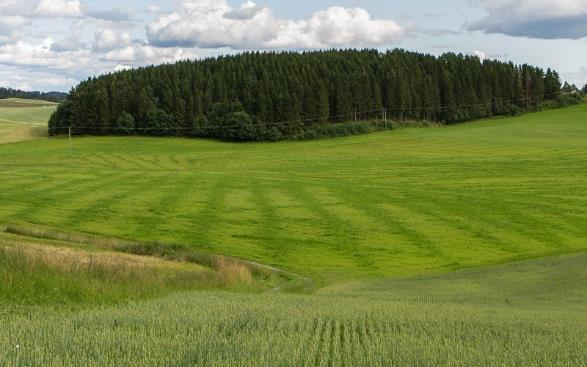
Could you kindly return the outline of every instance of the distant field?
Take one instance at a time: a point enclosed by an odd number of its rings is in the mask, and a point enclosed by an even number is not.
[[[11,108],[39,107],[57,107],[58,103],[40,100],[27,99],[13,98],[9,98],[7,99],[0,99],[0,108],[8,107]]]
[[[86,232],[137,240],[169,242],[202,251],[241,257],[309,276],[322,285],[357,279],[426,274],[578,251],[587,249],[587,143],[587,105],[443,128],[407,129],[340,139],[269,144],[237,144],[189,139],[130,137],[74,137],[71,158],[67,139],[55,138],[2,146],[0,153],[0,223],[38,223],[64,231]]]
[[[57,104],[51,102],[21,99],[13,99],[0,99],[0,144],[7,143],[12,143],[47,136],[47,123]]]
[[[585,366],[587,362],[587,272],[587,255],[581,254],[460,272],[448,275],[377,281],[329,289],[312,296],[269,293],[252,295],[213,291],[178,293],[160,299],[112,307],[70,310],[66,308],[22,309],[0,312],[0,364],[19,366],[55,365],[61,366],[100,365],[148,366],[163,365],[184,366],[203,365],[228,366],[510,366]]]

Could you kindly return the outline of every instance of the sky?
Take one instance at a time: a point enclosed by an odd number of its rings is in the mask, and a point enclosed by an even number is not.
[[[376,48],[382,50],[400,48],[437,55],[447,52],[453,52],[556,69],[563,79],[579,86],[587,84],[587,0],[342,0],[299,0],[295,1],[259,0],[124,0],[0,0],[0,86],[26,90],[67,91],[82,80],[105,73],[146,65],[157,64],[242,52],[248,50],[313,50],[329,48]]]

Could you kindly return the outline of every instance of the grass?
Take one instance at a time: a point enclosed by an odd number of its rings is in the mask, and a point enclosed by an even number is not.
[[[361,136],[320,141],[267,144],[240,144],[173,138],[121,137],[81,137],[73,139],[73,154],[70,158],[68,141],[59,137],[3,146],[0,150],[0,223],[42,224],[63,232],[74,231],[141,241],[153,241],[177,245],[203,252],[234,256],[274,266],[311,277],[323,285],[349,280],[432,273],[578,251],[586,249],[587,205],[585,168],[587,164],[587,105],[511,118],[483,121],[443,128],[406,129]]]
[[[52,113],[56,109],[57,104],[51,102],[10,98],[12,99],[0,99],[0,144],[11,143],[35,139],[47,136],[47,122]]]
[[[19,366],[48,365],[70,366],[85,365],[115,365],[136,366],[157,365],[298,366],[302,365],[339,366],[435,366],[584,366],[587,362],[587,300],[586,253],[554,258],[529,261],[444,275],[385,280],[326,289],[313,296],[274,294],[249,295],[215,291],[178,293],[158,299],[121,305],[72,311],[57,309],[0,313],[0,361]]]
[[[587,104],[571,108],[442,128],[404,129],[368,135],[318,141],[265,144],[237,144],[191,139],[131,137],[74,137],[70,156],[69,142],[62,138],[46,138],[0,146],[0,366],[77,365],[190,365],[451,366],[583,366],[587,364],[587,194]],[[306,289],[305,275],[318,285],[313,294],[286,294],[279,290]],[[260,265],[247,260],[280,267],[286,274]]]
[[[245,264],[219,257],[212,268],[189,262],[169,260],[161,258],[120,253],[112,250],[74,243],[17,236],[5,233],[0,235],[0,304],[6,307],[15,305],[26,306],[37,305],[56,306],[70,305],[68,306],[115,304],[161,296],[177,291],[209,289],[228,289],[236,291],[261,291],[267,289],[270,283],[253,278],[253,271]]]

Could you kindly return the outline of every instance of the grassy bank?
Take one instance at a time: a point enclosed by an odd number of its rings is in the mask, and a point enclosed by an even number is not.
[[[208,258],[204,265],[180,257],[152,256],[138,254],[124,253],[113,247],[101,246],[88,242],[72,242],[62,239],[42,239],[38,237],[25,237],[5,232],[0,234],[0,304],[12,309],[14,305],[27,306],[37,305],[64,306],[114,304],[156,297],[180,291],[211,289],[223,289],[237,291],[259,292],[279,286],[283,287],[290,284],[284,276],[267,271],[261,272],[248,263],[221,257]]]

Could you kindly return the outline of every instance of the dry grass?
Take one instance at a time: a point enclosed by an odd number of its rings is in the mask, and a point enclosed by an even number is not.
[[[253,291],[281,288],[290,280],[283,276],[256,269],[254,265],[243,261],[219,256],[191,254],[185,249],[170,247],[177,252],[161,253],[160,248],[170,248],[159,244],[144,245],[117,239],[80,234],[55,232],[39,226],[26,226],[8,225],[0,228],[0,259],[7,267],[4,272],[0,271],[0,280],[10,284],[4,286],[6,293],[21,289],[30,290],[21,296],[8,296],[10,303],[39,304],[51,303],[62,304],[76,298],[81,303],[104,303],[95,296],[96,292],[110,292],[120,299],[152,297],[179,290],[210,289],[221,289]],[[40,277],[15,276],[14,272],[25,274],[46,274],[50,284],[59,284],[54,290],[42,284],[48,283]],[[0,295],[0,304],[4,298]],[[100,298],[106,298],[101,293]]]
[[[217,260],[216,265],[216,269],[220,275],[228,284],[232,284],[245,283],[249,284],[253,282],[253,276],[249,267],[240,262],[230,259],[220,257]]]
[[[120,272],[136,270],[169,270],[195,272],[205,272],[210,270],[196,264],[179,263],[156,258],[110,252],[93,252],[64,247],[57,247],[20,242],[12,242],[4,240],[0,244],[0,248],[10,254],[22,256],[32,261],[39,261],[57,270],[64,272],[76,272],[88,269],[99,268],[105,271],[112,272]]]
[[[17,142],[34,139],[47,136],[47,129],[44,127],[34,126],[9,122],[5,122],[0,119],[0,144],[16,143]]]
[[[295,286],[296,291],[309,289],[313,287],[313,283],[308,279],[260,264],[229,257],[198,252],[183,246],[155,242],[149,243],[140,243],[119,239],[79,233],[68,233],[60,232],[36,225],[16,225],[12,224],[0,228],[0,232],[32,239],[42,239],[61,242],[67,246],[72,246],[94,249],[98,249],[120,256],[125,253],[129,259],[140,259],[141,263],[147,260],[169,264],[190,264],[213,270],[223,285],[231,287],[241,284],[252,284],[259,279],[271,287],[278,286],[282,289],[287,282],[286,291]]]
[[[15,235],[40,239],[44,239],[60,241],[79,244],[85,244],[90,245],[93,247],[104,249],[116,249],[130,244],[130,241],[125,241],[120,239],[96,236],[86,234],[70,233],[59,232],[48,229],[41,226],[27,225],[11,225],[6,225],[3,231]]]

